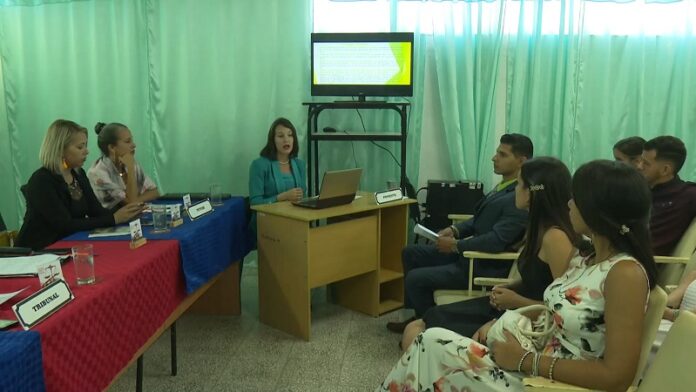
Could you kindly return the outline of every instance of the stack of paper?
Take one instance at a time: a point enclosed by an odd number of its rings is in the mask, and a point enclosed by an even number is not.
[[[17,257],[0,258],[0,276],[37,276],[37,267],[39,266],[53,261],[66,259],[68,256],[60,256],[53,254],[42,254],[40,255]]]
[[[414,225],[414,233],[418,235],[428,239],[434,242],[438,240],[439,236],[438,234],[432,231],[426,227],[419,224]]]

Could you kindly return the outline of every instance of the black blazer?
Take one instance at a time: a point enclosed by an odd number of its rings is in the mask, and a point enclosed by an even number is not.
[[[457,244],[459,252],[468,251],[468,250],[494,253],[512,250],[512,246],[523,238],[528,218],[528,212],[515,207],[515,191],[516,181],[499,191],[492,192],[479,202],[474,213],[474,217],[469,220],[456,225],[460,239]]]
[[[23,224],[18,235],[16,242],[17,246],[41,249],[59,240],[76,232],[102,227],[113,226],[115,223],[113,213],[102,207],[97,199],[83,170],[78,168],[72,172],[81,187],[87,207],[86,216],[74,216],[70,209],[72,201],[68,187],[62,176],[42,167],[34,172],[26,185],[22,187],[27,206]]]

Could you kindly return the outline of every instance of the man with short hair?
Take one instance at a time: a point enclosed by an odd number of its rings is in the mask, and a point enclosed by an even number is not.
[[[515,190],[518,174],[524,161],[533,157],[533,145],[529,137],[519,134],[506,134],[501,137],[499,145],[492,159],[495,173],[503,177],[500,183],[477,204],[473,218],[440,231],[440,237],[435,245],[409,245],[402,250],[402,261],[404,272],[404,289],[405,307],[414,309],[416,317],[400,322],[389,322],[386,327],[391,331],[401,333],[409,322],[422,316],[430,308],[434,306],[433,294],[436,289],[464,289],[468,284],[468,259],[462,256],[463,251],[501,252],[509,250],[523,238],[527,220],[527,212],[515,207]],[[493,277],[506,277],[510,267],[509,263],[490,262],[475,264],[475,274]]]
[[[646,179],[651,189],[653,198],[650,224],[653,246],[653,250],[656,255],[670,255],[689,225],[696,215],[696,184],[679,179],[678,173],[686,160],[687,152],[683,142],[678,138],[671,136],[658,136],[645,143],[641,161],[638,165],[638,169]]]

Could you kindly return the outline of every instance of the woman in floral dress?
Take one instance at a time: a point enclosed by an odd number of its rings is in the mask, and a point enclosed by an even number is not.
[[[648,226],[651,198],[648,186],[637,171],[624,163],[599,160],[582,165],[574,174],[572,186],[574,197],[569,203],[571,221],[575,231],[591,238],[596,252],[587,257],[576,256],[571,262],[567,272],[552,282],[544,294],[544,302],[553,313],[556,329],[546,346],[540,353],[526,353],[509,332],[506,340],[487,347],[473,340],[441,328],[432,328],[419,335],[376,391],[523,391],[522,378],[529,374],[542,376],[587,388],[614,391],[625,391],[634,378],[641,349],[642,323],[650,289],[654,286],[656,270],[651,250]]]

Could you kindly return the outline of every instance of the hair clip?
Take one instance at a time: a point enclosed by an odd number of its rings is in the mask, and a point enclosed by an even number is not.
[[[540,185],[533,185],[529,187],[530,191],[539,191],[544,190],[544,185],[542,184],[538,184]]]
[[[620,234],[623,235],[624,235],[631,231],[630,230],[625,224],[622,224],[619,231]]]

